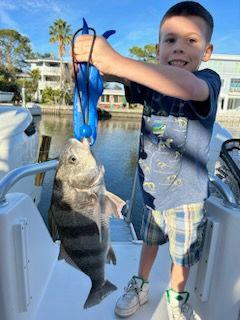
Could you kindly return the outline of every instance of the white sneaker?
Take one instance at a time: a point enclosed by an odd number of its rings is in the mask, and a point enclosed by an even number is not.
[[[171,289],[170,289],[166,291],[166,298],[169,320],[193,320],[197,319],[195,318],[193,310],[191,306],[188,302],[189,297],[189,293],[188,292],[184,292],[178,293]]]
[[[128,286],[124,289],[125,293],[118,299],[115,308],[115,314],[121,317],[127,317],[133,315],[140,307],[142,305],[148,301],[149,284],[148,282],[144,282],[142,278],[135,276],[134,275],[130,281],[129,280]]]

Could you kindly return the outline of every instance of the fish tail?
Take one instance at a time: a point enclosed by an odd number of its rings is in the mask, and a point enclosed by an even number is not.
[[[109,281],[107,279],[102,286],[98,287],[96,287],[92,286],[92,287],[89,294],[87,299],[84,305],[84,309],[91,307],[98,304],[99,303],[112,292],[118,289],[117,288],[117,287]]]

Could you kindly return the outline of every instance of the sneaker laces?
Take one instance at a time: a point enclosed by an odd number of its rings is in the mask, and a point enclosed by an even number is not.
[[[174,320],[194,320],[193,310],[191,305],[188,303],[184,303],[181,307],[177,306],[178,307],[172,307],[172,312]],[[186,318],[186,316],[189,316],[190,314],[190,318]]]
[[[139,302],[139,293],[141,290],[141,289],[136,283],[133,279],[131,279],[128,284],[128,286],[124,288],[125,293],[123,294],[123,298],[127,300],[127,301],[131,301],[133,297],[137,295],[137,296]]]

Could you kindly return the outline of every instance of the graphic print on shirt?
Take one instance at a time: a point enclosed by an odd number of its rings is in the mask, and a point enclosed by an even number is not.
[[[184,117],[176,117],[171,115],[168,117],[164,117],[152,115],[151,117],[146,117],[145,120],[144,136],[142,136],[142,147],[147,155],[147,158],[140,158],[139,164],[143,172],[144,178],[143,187],[146,192],[154,196],[156,193],[163,201],[167,192],[177,188],[183,184],[183,181],[178,176],[181,169],[182,153],[183,153],[186,140],[188,119]]]

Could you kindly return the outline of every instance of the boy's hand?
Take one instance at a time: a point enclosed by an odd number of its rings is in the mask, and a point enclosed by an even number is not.
[[[109,74],[113,75],[117,74],[118,63],[121,59],[121,55],[116,52],[109,44],[104,37],[97,36],[94,43],[92,54],[90,62],[99,70],[101,74]],[[92,35],[80,35],[77,39],[74,45],[74,58],[79,62],[88,62],[90,50],[92,45],[93,37]]]

